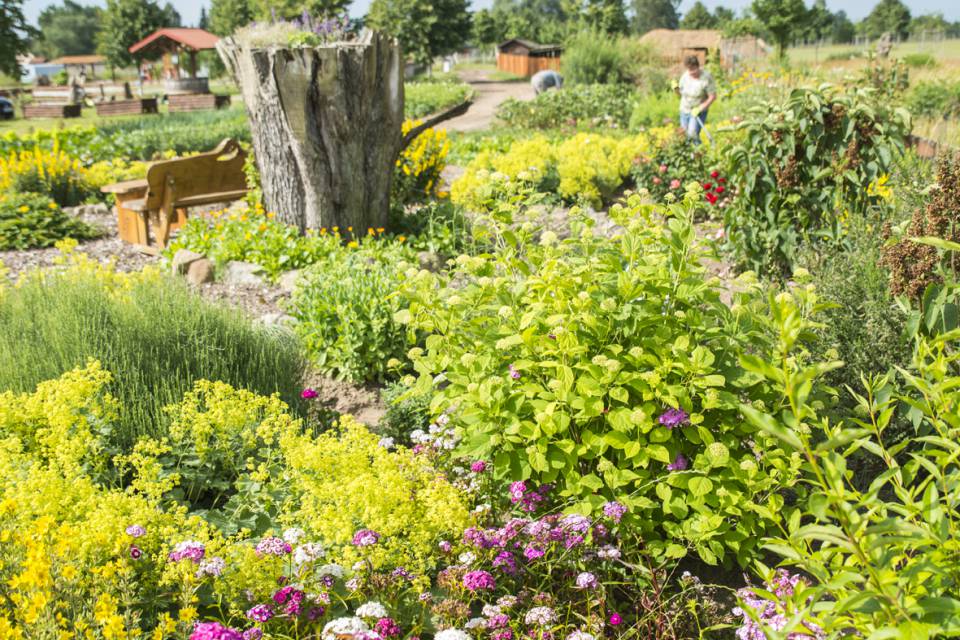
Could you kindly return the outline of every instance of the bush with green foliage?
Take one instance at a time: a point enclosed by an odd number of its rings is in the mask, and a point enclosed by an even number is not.
[[[644,95],[634,105],[628,124],[630,130],[635,131],[645,127],[668,125],[677,122],[678,114],[678,99],[672,92],[658,92]]]
[[[98,230],[77,218],[67,214],[52,200],[46,196],[29,193],[0,195],[0,250],[17,250],[50,247],[59,241],[68,238],[79,240],[93,239],[101,234]]]
[[[939,65],[934,56],[928,53],[913,53],[903,56],[902,60],[908,67],[917,68],[933,68]]]
[[[952,637],[960,633],[960,553],[955,542],[960,538],[960,520],[956,507],[956,488],[960,482],[960,422],[956,391],[960,383],[960,329],[937,337],[919,339],[911,366],[901,370],[902,384],[887,376],[869,378],[855,391],[858,409],[849,419],[835,422],[826,419],[809,396],[809,389],[833,365],[817,365],[785,369],[756,360],[743,362],[753,375],[761,376],[782,398],[766,408],[744,405],[742,409],[752,425],[778,440],[782,448],[804,459],[806,498],[785,512],[782,533],[766,541],[765,547],[778,557],[779,565],[795,568],[802,576],[791,589],[773,592],[753,591],[758,603],[746,607],[745,617],[763,621],[763,609],[779,615],[778,633],[808,637],[813,629],[818,637],[847,637],[852,630],[865,637],[915,638]],[[867,486],[856,486],[849,471],[848,457],[855,451],[874,458],[881,471]],[[815,328],[794,311],[779,315],[781,350]],[[887,430],[900,409],[909,412],[920,436],[888,447]],[[772,571],[760,564],[759,572],[770,579]],[[759,623],[761,634],[769,629]]]
[[[915,117],[941,118],[950,119],[960,117],[960,82],[941,81],[920,81],[910,88],[905,97],[905,105]]]
[[[300,407],[301,379],[305,365],[294,338],[253,324],[238,312],[202,301],[181,282],[165,277],[155,270],[122,274],[66,247],[65,269],[28,272],[17,287],[0,287],[0,389],[24,392],[33,390],[41,381],[53,379],[95,357],[115,376],[107,391],[121,402],[120,417],[101,434],[113,453],[128,447],[141,435],[164,437],[169,426],[163,408],[177,401],[200,379],[220,380],[267,396],[276,392],[292,407]]]
[[[418,429],[427,430],[431,419],[430,408],[430,395],[409,393],[410,389],[402,382],[392,382],[387,384],[381,394],[382,400],[386,407],[385,413],[378,425],[377,431],[386,437],[392,438],[396,444],[407,446],[413,445],[409,434]]]
[[[784,489],[796,483],[801,459],[782,450],[773,439],[742,420],[740,402],[744,399],[766,408],[775,398],[768,384],[749,374],[738,361],[744,354],[788,369],[804,359],[800,352],[775,350],[766,318],[780,310],[778,301],[765,302],[747,282],[730,307],[722,301],[720,281],[706,277],[689,210],[692,201],[657,209],[632,196],[626,209],[616,204],[609,213],[625,230],[613,240],[594,234],[584,222],[574,223],[572,238],[559,242],[547,231],[536,245],[519,230],[505,223],[499,254],[460,258],[456,271],[441,276],[422,272],[405,282],[402,290],[410,305],[396,317],[426,335],[425,348],[411,351],[418,393],[432,394],[432,415],[445,411],[464,439],[458,452],[468,460],[489,459],[499,480],[550,483],[571,509],[588,514],[610,499],[629,506],[630,524],[653,555],[678,558],[690,549],[707,563],[745,563],[756,557],[760,537],[775,530],[785,503]]]
[[[841,91],[827,84],[815,89],[795,88],[785,102],[771,102],[755,105],[735,128],[743,137],[726,155],[732,184],[739,192],[724,216],[729,248],[740,267],[778,276],[790,273],[798,249],[804,241],[822,238],[838,242],[843,238],[843,222],[849,215],[859,215],[883,201],[875,189],[868,189],[890,171],[895,160],[903,151],[910,120],[907,112],[877,99],[877,94],[869,90]]]
[[[341,250],[333,252],[307,269],[300,278],[290,303],[289,313],[297,320],[295,327],[312,362],[319,371],[352,382],[383,381],[394,364],[390,361],[402,359],[407,347],[407,332],[392,317],[403,308],[403,302],[396,292],[405,269],[415,263],[415,258],[410,250],[401,243],[369,239],[359,244],[354,242]]]
[[[406,119],[419,119],[459,104],[471,97],[473,92],[470,86],[464,83],[456,82],[419,81],[404,83],[404,114]]]
[[[629,37],[613,38],[608,34],[594,31],[581,31],[566,40],[561,65],[561,70],[566,84],[631,84],[647,92],[657,92],[667,88],[668,79],[652,47],[640,43],[638,39]]]
[[[639,95],[633,86],[621,84],[593,84],[589,85],[570,85],[558,90],[551,90],[541,93],[534,100],[524,101],[511,98],[503,102],[498,109],[497,115],[507,126],[536,129],[550,129],[564,127],[603,127],[626,128],[629,122]]]

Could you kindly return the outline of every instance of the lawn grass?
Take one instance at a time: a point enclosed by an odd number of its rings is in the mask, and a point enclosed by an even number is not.
[[[791,48],[787,51],[790,63],[800,65],[819,65],[860,67],[866,64],[866,52],[875,51],[875,44],[863,45],[839,44],[820,47],[808,46]],[[939,42],[906,42],[893,45],[890,56],[896,58],[901,58],[907,55],[924,53],[932,55],[940,65],[948,67],[960,67],[960,39],[952,39]],[[832,56],[839,56],[844,54],[860,55],[852,60],[827,60]]]

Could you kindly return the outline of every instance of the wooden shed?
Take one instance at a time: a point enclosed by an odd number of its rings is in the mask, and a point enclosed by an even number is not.
[[[521,39],[511,39],[497,46],[497,69],[524,77],[529,77],[540,71],[548,69],[559,70],[563,48],[559,45],[544,45]]]

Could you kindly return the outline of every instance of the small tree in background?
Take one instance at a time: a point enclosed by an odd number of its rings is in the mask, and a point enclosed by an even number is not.
[[[66,55],[90,54],[96,50],[96,38],[100,29],[101,17],[99,8],[84,6],[72,0],[65,0],[61,6],[53,5],[46,8],[39,14],[38,21],[40,29],[40,37],[35,50],[50,59]]]
[[[210,29],[213,33],[222,37],[226,37],[235,33],[237,29],[246,26],[255,20],[256,11],[251,0],[212,0],[210,11]]]
[[[753,13],[764,26],[776,45],[778,58],[783,59],[787,48],[795,38],[806,30],[810,17],[810,13],[802,0],[754,0],[752,6]]]
[[[591,28],[607,34],[619,34],[626,33],[629,27],[624,4],[622,0],[588,0],[580,13],[586,25]]]
[[[684,29],[712,29],[716,27],[717,20],[710,12],[704,4],[698,0],[689,11],[684,14],[679,26]]]
[[[365,23],[370,27],[396,37],[402,46],[403,54],[421,64],[429,65],[434,58],[453,52],[467,41],[471,33],[471,17],[468,11],[468,0],[374,0]]]
[[[635,32],[641,35],[651,30],[661,28],[676,29],[680,23],[677,11],[679,0],[632,0],[633,14],[633,28]]]
[[[506,25],[497,20],[493,12],[487,9],[484,9],[474,13],[472,24],[472,40],[477,46],[482,48],[491,49],[501,42],[505,40]]]
[[[135,64],[136,60],[129,52],[128,47],[142,39],[157,29],[168,25],[167,21],[171,18],[170,14],[151,0],[107,0],[107,6],[102,15],[101,29],[98,35],[98,51],[107,58],[108,63],[113,69],[128,67]]]
[[[350,4],[350,0],[253,0],[256,19],[263,21],[274,19],[291,19],[299,16],[306,12],[314,18],[329,18],[343,16]]]
[[[880,0],[864,20],[859,24],[858,31],[870,38],[877,38],[887,31],[902,40],[907,37],[911,20],[911,13],[905,4],[899,0]]]
[[[17,79],[21,78],[21,70],[16,57],[22,53],[26,53],[29,49],[29,39],[35,32],[33,28],[28,25],[22,11],[22,0],[0,0],[0,71]]]

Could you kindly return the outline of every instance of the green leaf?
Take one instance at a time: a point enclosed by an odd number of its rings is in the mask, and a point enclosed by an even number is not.
[[[759,429],[776,438],[788,446],[795,450],[803,450],[803,444],[797,435],[785,427],[778,425],[770,415],[760,412],[748,405],[742,404],[741,410],[751,423]]]
[[[688,488],[691,494],[697,497],[701,497],[710,494],[713,489],[713,483],[708,478],[700,476],[694,476],[689,479]]]

